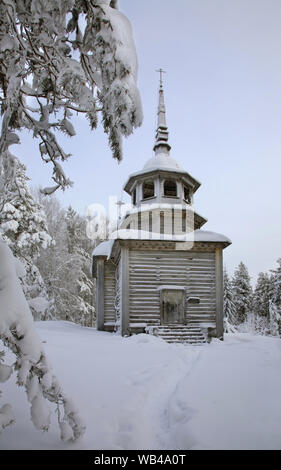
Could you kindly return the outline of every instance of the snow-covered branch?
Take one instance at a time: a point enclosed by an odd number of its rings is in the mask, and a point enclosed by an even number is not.
[[[0,140],[0,158],[8,151],[9,145],[18,139],[17,132],[24,128],[31,130],[38,139],[41,156],[45,162],[50,162],[53,166],[54,191],[59,187],[63,189],[71,185],[59,162],[66,160],[69,156],[63,151],[51,129],[54,128],[71,136],[76,134],[70,119],[72,110],[87,116],[91,129],[95,129],[98,121],[97,114],[101,110],[104,129],[109,137],[109,143],[114,155],[119,161],[122,157],[122,137],[130,135],[142,122],[142,111],[139,93],[136,85],[137,75],[137,58],[130,23],[118,9],[116,1],[104,0],[79,1],[69,0],[51,0],[47,2],[24,0],[2,0],[0,7],[0,86],[2,121],[2,128]],[[26,101],[27,96],[37,100],[40,108],[31,108]],[[58,119],[61,110],[65,119]]]
[[[0,336],[3,341],[16,355],[16,361],[13,368],[17,373],[17,381],[19,385],[25,387],[28,399],[31,405],[31,419],[37,429],[48,430],[50,422],[50,413],[46,400],[56,404],[59,410],[58,419],[61,432],[61,438],[66,441],[77,440],[84,432],[84,426],[70,399],[64,393],[57,379],[52,372],[43,349],[41,341],[36,332],[34,327],[31,313],[22,291],[16,272],[14,258],[6,244],[0,241],[0,256],[1,260],[0,271],[0,304],[1,308],[0,323]],[[0,408],[0,430],[14,421],[10,405],[6,404]],[[8,379],[12,372],[11,366],[3,364],[3,353],[0,358],[0,382]]]

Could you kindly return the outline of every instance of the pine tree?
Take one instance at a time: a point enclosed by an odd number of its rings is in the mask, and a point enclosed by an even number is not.
[[[236,316],[236,312],[233,295],[233,287],[226,269],[225,267],[224,272],[224,294],[223,298],[224,308],[224,316],[225,332],[234,332],[235,330],[235,326],[237,323]]]
[[[69,307],[69,314],[72,319],[86,326],[93,326],[95,309],[92,304],[93,300],[94,284],[91,276],[91,272],[90,268],[91,264],[91,257],[84,248],[86,233],[86,221],[81,217],[69,206],[66,215],[67,243],[67,249],[70,262],[70,266],[69,266],[73,279],[72,286],[74,288],[70,290],[76,294],[72,304]]]
[[[240,262],[239,266],[235,270],[232,283],[233,283],[234,303],[236,311],[236,316],[238,324],[245,322],[247,318],[247,314],[251,311],[252,305],[252,289],[250,281],[250,277],[247,268],[243,262]]]
[[[255,331],[260,334],[267,334],[269,330],[270,306],[270,301],[272,292],[272,282],[270,276],[266,273],[259,273],[253,297],[253,311],[254,317]]]
[[[253,309],[255,314],[264,317],[269,317],[269,307],[271,292],[271,279],[267,273],[259,273],[254,293],[253,302]]]
[[[91,273],[91,255],[93,248],[93,242],[86,237],[86,219],[77,214],[70,206],[67,211],[64,211],[54,195],[43,198],[41,194],[41,202],[45,209],[50,232],[55,242],[53,245],[42,251],[37,261],[37,265],[41,272],[48,289],[49,297],[53,299],[53,315],[57,318],[74,322],[79,323],[85,326],[94,326],[95,313],[94,302],[95,285]]]
[[[281,257],[277,261],[278,266],[276,270],[272,270],[273,275],[272,280],[272,296],[270,304],[270,330],[271,334],[281,336]]]
[[[272,299],[270,302],[269,312],[270,312],[269,326],[270,334],[274,336],[280,336],[280,320],[281,320],[277,305],[276,304]]]
[[[28,183],[29,179],[26,174],[26,169],[24,165],[20,163],[18,159],[14,156],[13,163],[13,172],[11,173],[11,166],[4,164],[3,181],[3,189],[0,195],[0,231],[2,239],[7,242],[16,258],[23,264],[24,269],[19,269],[19,274],[25,294],[32,312],[35,319],[46,319],[49,315],[49,300],[44,282],[38,269],[35,265],[35,261],[39,254],[40,250],[45,248],[50,245],[52,241],[47,228],[45,215],[43,209],[33,197],[28,187]]]

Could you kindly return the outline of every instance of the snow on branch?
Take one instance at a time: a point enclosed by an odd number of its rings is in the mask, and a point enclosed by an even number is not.
[[[43,350],[42,343],[35,330],[32,317],[20,285],[16,272],[15,261],[11,251],[5,243],[0,240],[0,337],[5,345],[11,349],[16,355],[16,361],[13,367],[3,364],[3,353],[0,352],[0,383],[9,379],[13,369],[17,372],[17,381],[19,386],[24,386],[31,406],[31,418],[35,428],[47,431],[50,424],[50,411],[47,405],[47,401],[56,404],[61,437],[65,441],[74,441],[83,435],[85,428],[72,402],[64,393],[57,379],[53,373]],[[0,409],[0,430],[15,421],[10,404],[5,404]]]
[[[34,136],[39,139],[40,154],[43,161],[52,164],[55,185],[44,192],[49,193],[59,188],[65,189],[72,184],[63,171],[59,162],[64,161],[69,157],[58,143],[56,131],[65,133],[71,137],[76,134],[71,119],[71,110],[85,115],[89,121],[91,129],[95,129],[98,122],[98,113],[102,111],[102,121],[115,159],[122,160],[122,137],[130,135],[142,122],[142,108],[137,84],[137,61],[131,26],[128,20],[118,9],[117,1],[109,0],[76,1],[72,0],[51,0],[47,2],[39,0],[2,0],[0,4],[0,96],[2,119],[2,125],[0,141],[0,158],[9,154],[9,145],[19,142],[18,132],[25,128],[32,131]]]

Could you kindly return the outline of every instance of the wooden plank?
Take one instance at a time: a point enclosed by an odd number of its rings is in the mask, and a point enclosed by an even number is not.
[[[216,323],[217,337],[223,340],[223,268],[222,249],[218,248],[216,250]]]
[[[101,258],[97,258],[97,272],[96,293],[96,299],[97,313],[96,320],[97,330],[104,330],[104,260]]]
[[[110,261],[105,261],[104,266],[104,322],[116,322],[115,305],[115,265]]]
[[[121,267],[121,332],[122,336],[130,334],[129,329],[129,248],[124,245],[121,249],[121,261],[120,259]]]
[[[200,297],[200,304],[191,307],[187,303],[186,310],[186,314],[196,315],[196,319],[201,317],[202,321],[211,320],[215,323],[216,307],[215,276],[215,254],[206,252],[193,253],[188,252],[153,250],[132,250],[130,253],[129,263],[130,279],[130,293],[129,297],[130,305],[130,321],[141,322],[152,324],[156,324],[160,322],[160,304],[159,291],[156,289],[161,285],[178,285],[186,288],[186,300],[191,294]]]

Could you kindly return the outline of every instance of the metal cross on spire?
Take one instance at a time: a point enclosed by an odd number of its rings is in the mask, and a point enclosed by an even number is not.
[[[160,73],[160,87],[164,86],[163,85],[163,74],[167,72],[165,71],[161,68],[160,69],[155,71],[158,73]]]

